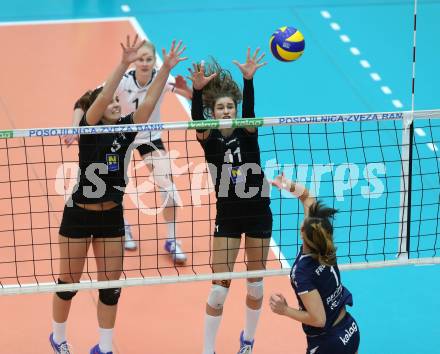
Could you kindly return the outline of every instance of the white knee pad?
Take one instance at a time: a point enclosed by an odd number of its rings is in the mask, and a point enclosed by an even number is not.
[[[263,280],[260,280],[262,281],[252,282],[247,281],[247,294],[251,297],[257,300],[261,299],[263,296],[264,291]]]
[[[207,301],[208,305],[217,310],[222,309],[228,293],[229,290],[230,289],[216,284],[213,284]]]

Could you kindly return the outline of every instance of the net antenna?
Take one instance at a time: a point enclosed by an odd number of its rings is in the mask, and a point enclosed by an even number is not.
[[[414,129],[413,120],[414,122],[415,99],[416,58],[417,19],[417,8],[418,0],[414,0],[413,29],[413,43],[412,66],[411,110],[409,115],[407,115],[403,122],[404,128],[402,131],[402,164],[401,187],[401,192],[400,199],[401,203],[400,216],[401,223],[399,233],[400,237],[399,242],[399,251],[397,255],[397,259],[408,259],[409,257],[408,251],[410,250],[410,240],[411,214],[411,193],[410,193],[412,186],[412,165],[413,149]]]

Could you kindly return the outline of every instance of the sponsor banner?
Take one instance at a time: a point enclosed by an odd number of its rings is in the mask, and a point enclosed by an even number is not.
[[[0,139],[5,139],[14,137],[14,135],[13,131],[9,130],[10,131],[3,130],[5,131],[0,131]]]
[[[217,129],[219,128],[220,122],[217,120],[201,120],[199,121],[189,121],[188,124],[188,128],[191,129]]]
[[[398,120],[404,118],[404,113],[400,112],[392,112],[390,113],[378,113],[364,114],[328,115],[306,116],[282,117],[278,117],[278,123],[281,124],[309,123],[316,123],[339,122],[360,122],[369,121],[392,120]]]
[[[264,119],[260,118],[245,118],[241,119],[236,119],[232,121],[232,126],[233,128],[252,127],[259,127],[264,125]]]
[[[86,134],[98,134],[121,133],[134,133],[146,131],[158,131],[164,129],[164,123],[158,123],[156,124],[134,125],[125,125],[103,126],[89,126],[70,128],[52,128],[32,129],[28,130],[27,136],[32,137],[59,136],[67,135]]]

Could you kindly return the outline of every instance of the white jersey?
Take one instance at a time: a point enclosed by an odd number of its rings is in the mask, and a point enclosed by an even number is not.
[[[150,87],[157,73],[157,72],[154,68],[153,71],[151,80],[144,86],[139,85],[136,79],[135,70],[131,69],[125,73],[116,91],[116,94],[119,98],[121,109],[121,116],[125,116],[135,111],[139,105],[144,99],[148,90]],[[147,123],[157,123],[161,122],[160,107],[163,101],[165,92],[170,92],[174,91],[174,80],[169,77],[158,101]],[[143,142],[147,143],[161,138],[161,131],[147,131],[145,132],[139,132],[136,137],[135,142],[138,144]]]

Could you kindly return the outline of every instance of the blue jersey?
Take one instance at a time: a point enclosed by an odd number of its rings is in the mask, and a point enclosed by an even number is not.
[[[321,264],[315,260],[308,254],[304,254],[300,251],[293,265],[290,276],[292,286],[296,294],[300,308],[300,310],[305,310],[304,304],[301,300],[300,295],[316,290],[319,292],[323,303],[326,315],[326,322],[324,328],[319,328],[303,324],[303,328],[306,335],[318,335],[322,334],[332,327],[338,316],[342,308],[346,305],[353,306],[352,294],[341,284],[340,273],[337,265],[329,267]]]

